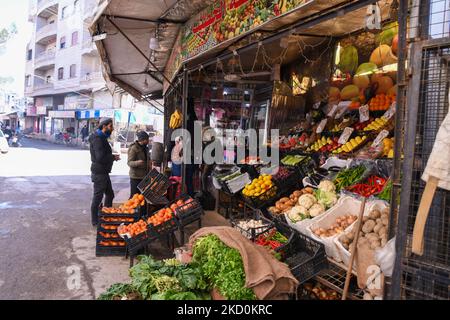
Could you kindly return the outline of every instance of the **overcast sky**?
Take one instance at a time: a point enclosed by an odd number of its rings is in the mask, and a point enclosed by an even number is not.
[[[25,53],[27,44],[31,37],[32,25],[28,21],[28,0],[16,0],[12,1],[8,0],[1,0],[0,21],[0,28],[9,27],[13,22],[17,25],[18,33],[15,37],[8,42],[7,46],[7,50],[4,54],[0,56],[0,77],[10,77],[14,78],[14,82],[10,87],[11,90],[23,96],[24,86],[25,62]]]

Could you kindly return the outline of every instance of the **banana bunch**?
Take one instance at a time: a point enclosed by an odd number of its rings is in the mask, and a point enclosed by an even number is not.
[[[174,113],[171,115],[170,120],[169,127],[172,129],[176,129],[181,127],[183,121],[183,117],[181,113],[180,113],[178,109],[176,109]]]

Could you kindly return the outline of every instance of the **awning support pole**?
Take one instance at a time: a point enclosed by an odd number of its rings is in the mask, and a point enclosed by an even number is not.
[[[188,73],[186,68],[184,68],[183,73],[183,87],[182,102],[182,106],[183,124],[182,122],[183,133],[185,132],[187,125],[187,106],[188,84]],[[186,193],[186,164],[183,160],[181,170],[182,168],[182,193]],[[187,147],[186,143],[187,139],[187,137],[183,136],[183,148]],[[184,155],[188,154],[188,152],[183,152],[183,156]],[[193,142],[192,136],[191,139],[191,143]],[[186,159],[189,161],[192,159]]]

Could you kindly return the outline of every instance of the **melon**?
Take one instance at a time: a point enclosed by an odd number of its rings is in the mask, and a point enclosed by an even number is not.
[[[377,94],[386,94],[394,85],[393,80],[388,76],[381,76],[375,81],[378,83],[378,87],[376,93]]]
[[[378,68],[376,64],[369,62],[368,62],[360,65],[357,69],[356,74],[359,75],[370,75],[374,73],[377,69]]]
[[[380,67],[392,64],[397,63],[397,57],[393,54],[390,46],[383,44],[382,44],[373,51],[370,57],[370,62],[374,63],[375,64],[379,67]]]
[[[366,75],[355,75],[353,78],[353,84],[357,86],[359,89],[363,89],[367,88],[370,84],[370,80],[368,76]]]
[[[342,101],[343,100],[351,100],[351,99],[359,96],[359,88],[355,85],[349,85],[345,87],[344,87],[340,93]]]
[[[329,97],[332,98],[334,99],[332,100],[339,100],[340,98],[340,89],[336,87],[330,87],[329,90]]]
[[[381,72],[377,72],[373,74],[372,73],[371,79],[371,83],[375,83],[377,82],[379,78],[383,77],[385,74]]]
[[[345,47],[342,51],[340,55],[339,69],[344,73],[348,73],[353,74],[357,68],[358,66],[358,53],[357,49],[353,46],[349,46]]]

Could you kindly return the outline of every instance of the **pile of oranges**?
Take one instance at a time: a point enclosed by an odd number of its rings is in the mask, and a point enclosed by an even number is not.
[[[103,213],[116,214],[122,213],[127,214],[134,214],[137,207],[146,205],[145,204],[145,200],[143,195],[141,194],[135,194],[131,199],[127,201],[123,204],[116,208],[113,208],[103,207],[102,210]]]
[[[172,219],[173,217],[174,212],[173,211],[171,208],[164,208],[160,210],[155,214],[149,218],[147,219],[147,223],[153,225],[153,226],[157,226],[163,223]]]
[[[141,219],[138,222],[134,223],[124,226],[120,226],[118,229],[118,233],[122,235],[125,234],[129,234],[131,238],[132,237],[144,232],[147,230],[147,225],[145,221]]]
[[[396,101],[396,96],[391,94],[385,95],[387,94],[379,94],[377,95],[371,99],[369,105],[369,110],[372,111],[384,111],[388,110],[392,103]]]

